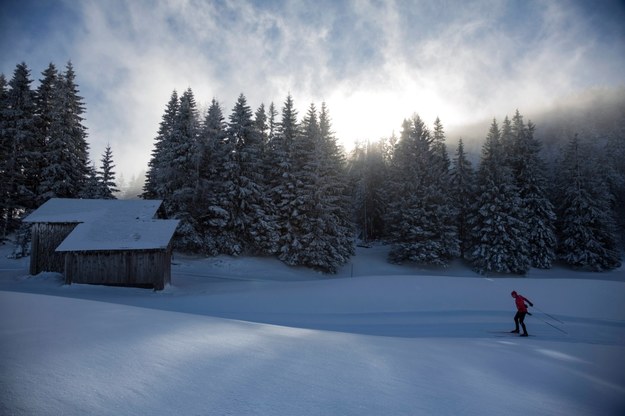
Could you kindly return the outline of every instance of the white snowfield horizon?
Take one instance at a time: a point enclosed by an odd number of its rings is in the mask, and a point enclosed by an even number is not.
[[[329,277],[304,268],[289,268],[274,258],[228,257],[201,258],[175,254],[170,285],[160,292],[145,289],[63,284],[60,274],[50,273],[27,277],[28,259],[8,260],[9,247],[0,245],[0,414],[13,415],[420,415],[625,415],[625,268],[605,273],[579,272],[557,267],[545,271],[532,269],[527,276],[479,276],[458,261],[447,269],[386,264],[387,246],[359,247],[351,262]],[[526,321],[531,338],[521,338],[507,332],[514,328],[512,289],[534,302]]]

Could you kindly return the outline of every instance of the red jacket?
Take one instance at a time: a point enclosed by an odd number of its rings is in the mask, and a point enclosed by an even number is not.
[[[527,306],[525,303],[526,302],[532,305],[532,304],[529,300],[518,294],[516,294],[515,299],[515,303],[518,311],[528,313]]]

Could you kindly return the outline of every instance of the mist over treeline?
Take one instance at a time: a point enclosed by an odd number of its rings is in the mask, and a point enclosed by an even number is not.
[[[557,101],[547,108],[539,109],[531,109],[524,114],[537,126],[535,133],[536,138],[540,140],[543,146],[542,153],[548,161],[556,158],[567,141],[576,134],[585,141],[592,142],[600,148],[608,138],[614,136],[623,137],[625,128],[625,86],[615,89],[597,88],[573,95],[564,100]],[[454,139],[462,138],[466,148],[472,160],[479,161],[482,145],[492,119],[484,119],[468,124],[457,126],[449,130],[448,137]],[[492,117],[502,118],[515,108],[511,107],[508,111]]]
[[[229,113],[214,98],[205,111],[200,111],[191,87],[181,93],[174,90],[164,109],[140,197],[162,199],[166,216],[182,220],[173,242],[178,250],[209,255],[269,255],[295,266],[307,266],[330,274],[349,261],[356,245],[376,241],[391,244],[389,262],[445,266],[460,258],[481,274],[526,273],[533,267],[549,268],[559,261],[575,268],[603,271],[619,267],[625,227],[625,95],[622,90],[610,93],[592,94],[574,103],[536,114],[532,121],[517,110],[448,134],[441,119],[423,121],[418,114],[404,120],[398,134],[356,145],[347,155],[332,129],[330,110],[325,104],[310,104],[305,114],[298,114],[291,95],[278,105],[271,103],[252,109],[242,93]],[[50,198],[114,198],[120,195],[112,149],[108,145],[98,167],[89,160],[83,103],[71,63],[61,72],[51,63],[34,89],[28,66],[19,63],[10,81],[0,76],[1,214],[4,238],[22,227],[20,219]],[[142,178],[131,179],[136,188]]]

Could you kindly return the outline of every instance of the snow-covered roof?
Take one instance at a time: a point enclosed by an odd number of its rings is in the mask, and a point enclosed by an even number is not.
[[[118,221],[121,219],[136,219],[145,220],[154,218],[155,215],[162,202],[161,200],[115,200],[93,199],[76,199],[54,198],[49,200],[22,221],[36,223],[36,222],[57,223],[79,223],[88,221],[92,221],[106,217],[113,221]]]
[[[135,250],[161,249],[167,247],[179,222],[178,220],[132,220],[111,221],[101,220],[79,224],[57,248],[56,252],[81,251]]]

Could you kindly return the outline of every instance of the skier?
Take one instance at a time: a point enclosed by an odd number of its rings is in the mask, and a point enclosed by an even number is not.
[[[532,302],[528,299],[516,293],[516,291],[512,291],[511,296],[515,299],[515,303],[517,308],[517,312],[514,317],[515,324],[516,328],[510,333],[519,333],[519,323],[524,331],[520,336],[527,337],[528,335],[526,327],[524,323],[524,319],[527,314],[532,315],[528,312],[526,302],[531,306],[533,306]]]

